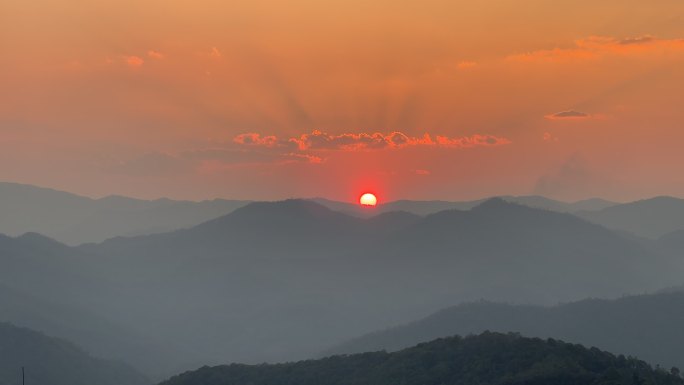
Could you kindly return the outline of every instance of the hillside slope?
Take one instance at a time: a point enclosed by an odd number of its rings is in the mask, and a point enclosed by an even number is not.
[[[329,354],[352,353],[383,350],[396,351],[421,342],[456,334],[466,335],[487,330],[503,332],[519,332],[525,335],[545,338],[551,337],[637,356],[649,362],[667,367],[674,366],[684,366],[684,336],[680,331],[684,321],[684,292],[673,292],[628,297],[612,300],[590,299],[551,307],[512,305],[482,301],[447,308],[415,322],[370,334],[351,340],[324,353]]]
[[[36,332],[29,329],[21,328],[5,323],[0,323],[0,384],[5,385],[21,383],[21,367],[26,367],[26,384],[74,385],[145,385],[150,383],[145,377],[128,366],[118,363],[101,360],[92,357],[71,343]]]
[[[327,358],[286,364],[249,366],[236,364],[211,368],[206,367],[174,377],[160,385],[231,385],[246,384],[257,385],[286,384],[309,385],[383,385],[397,384],[412,385],[435,384],[452,385],[493,384],[505,385],[560,384],[683,384],[682,379],[663,371],[653,370],[648,364],[637,360],[555,340],[530,339],[511,334],[485,333],[479,336],[443,338],[394,353],[379,352]]]

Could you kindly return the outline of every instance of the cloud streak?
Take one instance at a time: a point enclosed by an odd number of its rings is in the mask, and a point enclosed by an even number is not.
[[[246,133],[238,135],[232,141],[238,145],[274,148],[284,148],[301,151],[351,151],[397,149],[420,146],[451,148],[489,147],[510,144],[509,139],[492,135],[477,134],[460,137],[451,137],[438,135],[434,136],[427,133],[418,137],[410,136],[397,131],[386,134],[377,132],[373,133],[353,133],[331,134],[316,130],[310,133],[301,135],[297,137],[281,138],[272,135],[266,136],[256,133]]]
[[[125,59],[127,65],[132,68],[136,68],[141,67],[144,63],[144,59],[143,59],[138,56],[133,55],[131,56],[126,56]]]
[[[257,133],[244,133],[234,137],[233,142],[241,145],[252,146],[275,147],[282,147],[284,143],[280,142],[276,136],[263,136]]]
[[[126,175],[135,177],[168,176],[185,174],[198,172],[205,173],[217,172],[239,167],[265,165],[310,164],[322,164],[326,158],[311,154],[292,152],[286,153],[274,151],[251,150],[239,148],[199,148],[172,153],[168,152],[149,152],[124,160],[109,159],[102,161],[99,165],[102,170],[110,174]]]

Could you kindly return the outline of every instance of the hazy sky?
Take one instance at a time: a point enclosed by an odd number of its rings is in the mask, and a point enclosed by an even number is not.
[[[42,185],[93,196],[115,193],[140,197],[269,199],[320,196],[351,201],[365,189],[375,190],[381,199],[462,199],[501,194],[541,194],[566,200],[597,196],[621,200],[664,194],[684,196],[684,150],[684,3],[680,0],[546,0],[419,1],[303,0],[156,0],[5,0],[0,3],[0,180]]]

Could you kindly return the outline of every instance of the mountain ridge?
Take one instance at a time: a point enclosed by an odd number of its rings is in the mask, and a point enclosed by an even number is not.
[[[151,201],[119,196],[110,196],[96,199],[57,190],[29,185],[4,182],[0,182],[0,232],[12,236],[16,236],[29,232],[39,233],[73,246],[84,243],[101,241],[115,236],[157,233],[195,225],[229,212],[249,202],[246,201],[215,200],[195,202],[189,201],[176,201],[164,198]]]
[[[0,383],[7,384],[14,384],[21,379],[21,368],[26,366],[26,379],[28,383],[47,383],[58,385],[147,385],[151,382],[145,377],[130,367],[121,363],[94,358],[76,346],[66,341],[56,338],[47,336],[39,332],[5,323],[0,321],[0,352],[5,352],[0,363]]]
[[[386,213],[373,218],[360,218],[336,212],[310,201],[256,202],[196,226],[167,233],[115,239],[96,244],[46,251],[18,241],[7,242],[18,247],[0,255],[3,266],[0,276],[9,286],[36,297],[87,309],[127,329],[131,329],[156,341],[173,341],[178,356],[168,362],[175,368],[186,368],[197,362],[213,363],[235,361],[251,363],[304,358],[338,342],[387,325],[399,324],[460,301],[470,301],[485,297],[491,300],[545,304],[591,296],[613,297],[631,293],[655,290],[681,283],[682,266],[668,256],[655,253],[638,242],[571,215],[497,200],[486,201],[479,207],[468,211],[452,210],[424,217],[403,213]],[[44,239],[37,238],[35,243],[42,246]]]
[[[653,239],[660,237],[678,230],[684,230],[684,199],[667,196],[661,196],[612,206],[595,211],[579,211],[576,215],[595,223],[614,229],[628,232]]]
[[[551,337],[637,356],[653,364],[659,364],[665,367],[684,366],[684,355],[679,348],[684,342],[679,329],[684,320],[684,292],[676,291],[611,299],[589,299],[551,306],[517,305],[487,301],[472,302],[445,308],[413,322],[360,336],[322,353],[322,355],[355,353],[363,351],[399,350],[417,343],[455,334],[465,335],[486,330],[497,332],[519,332],[527,336],[545,338]]]

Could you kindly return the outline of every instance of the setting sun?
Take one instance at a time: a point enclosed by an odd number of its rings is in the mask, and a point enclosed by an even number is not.
[[[365,193],[360,197],[359,202],[361,205],[366,206],[376,206],[377,204],[377,198],[374,194],[370,193]]]

